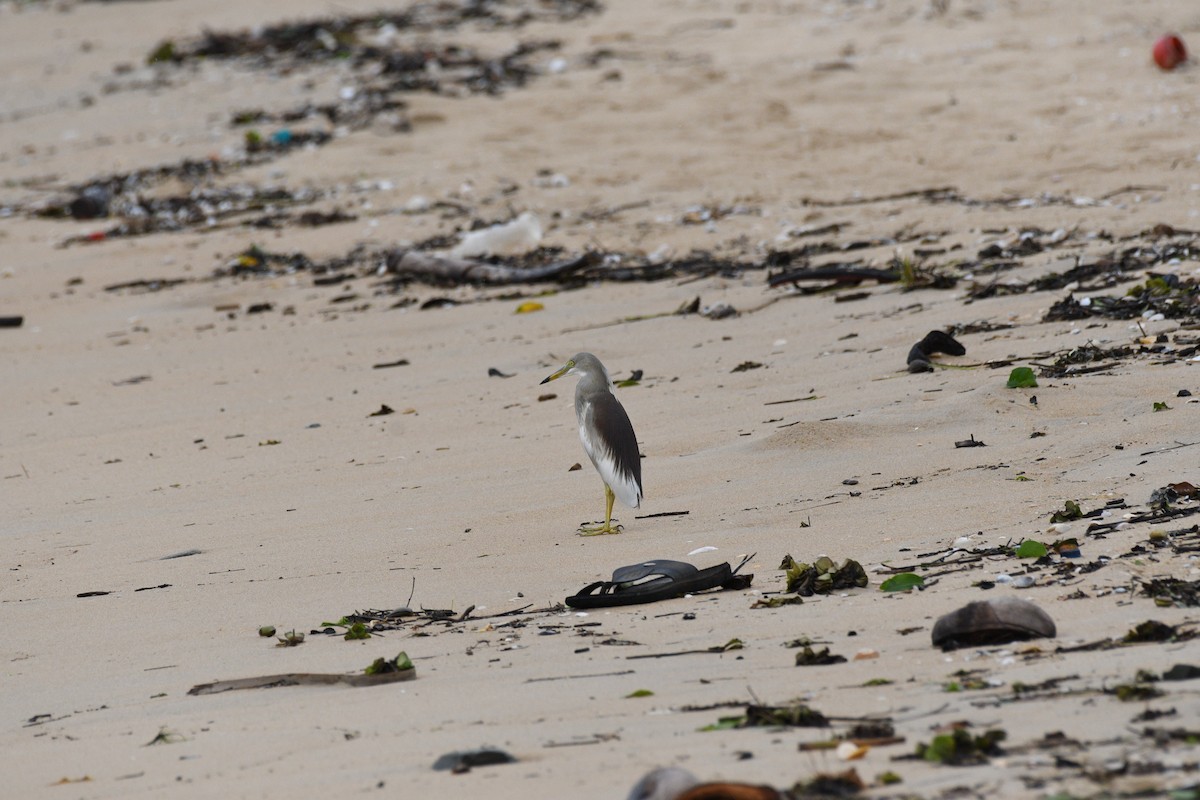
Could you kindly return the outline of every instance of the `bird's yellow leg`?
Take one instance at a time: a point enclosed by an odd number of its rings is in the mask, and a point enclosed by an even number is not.
[[[615,496],[610,487],[606,483],[605,487],[606,505],[606,514],[604,526],[593,527],[581,526],[580,531],[580,535],[588,536],[592,535],[615,534],[621,532],[621,525],[614,526],[611,524],[612,510],[614,504]]]

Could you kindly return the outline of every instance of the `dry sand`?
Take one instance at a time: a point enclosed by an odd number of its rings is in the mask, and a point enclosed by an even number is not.
[[[1195,561],[1168,549],[1129,557],[1157,525],[1141,524],[1100,537],[1047,531],[1050,513],[1072,499],[1089,511],[1117,498],[1144,512],[1152,490],[1196,474],[1197,437],[1196,364],[1142,353],[1097,374],[1042,380],[1038,390],[1006,389],[1007,367],[904,373],[906,351],[929,330],[984,321],[999,329],[962,335],[965,365],[1015,357],[1017,367],[1090,342],[1132,346],[1143,333],[1132,320],[1041,321],[1071,287],[967,301],[971,285],[910,291],[869,282],[857,302],[766,287],[766,255],[816,242],[889,241],[812,258],[814,266],[857,258],[883,268],[898,250],[958,247],[928,262],[949,266],[1025,229],[1070,232],[1068,240],[979,283],[1025,281],[1128,246],[1189,242],[1145,233],[1158,224],[1200,228],[1199,71],[1160,72],[1149,60],[1152,39],[1170,28],[1200,43],[1200,16],[1191,3],[607,1],[601,13],[514,29],[424,32],[423,43],[463,42],[495,55],[522,41],[558,39],[562,48],[532,57],[540,75],[498,97],[406,95],[409,133],[381,119],[329,142],[216,178],[214,186],[273,185],[330,192],[311,208],[354,213],[354,221],[316,228],[247,226],[254,213],[176,232],[59,246],[118,222],[40,219],[30,211],[97,177],[206,157],[238,158],[245,131],[229,124],[234,110],[331,102],[355,74],[341,62],[281,72],[223,60],[150,68],[144,59],[161,41],[281,21],[279,3],[158,1],[0,4],[0,315],[24,314],[23,327],[0,330],[0,541],[4,558],[0,767],[3,797],[318,797],[619,798],[650,767],[680,764],[702,777],[787,786],[849,765],[797,747],[830,735],[813,729],[698,731],[736,708],[685,713],[684,705],[802,699],[825,714],[890,716],[905,744],[874,748],[854,766],[867,782],[890,769],[905,781],[873,795],[1029,797],[1195,785],[1195,745],[1157,746],[1142,728],[1197,728],[1197,682],[1166,684],[1163,700],[1129,704],[1099,690],[1200,658],[1194,643],[1063,654],[1055,649],[1117,636],[1145,619],[1194,624],[1196,610],[1157,607],[1132,580],[1160,575],[1197,580]],[[374,277],[318,288],[310,274],[213,278],[248,246],[324,259],[415,242],[524,211],[539,214],[550,246],[680,258],[695,250],[744,264],[742,273],[588,286],[538,298],[545,310],[523,315],[501,290],[409,284],[398,294],[376,293]],[[753,588],[586,614],[549,612],[401,629],[359,643],[315,634],[293,649],[256,636],[259,625],[306,631],[359,609],[544,610],[618,566],[658,557],[711,565],[752,553]],[[640,386],[618,390],[642,442],[646,496],[639,517],[619,506],[623,535],[580,539],[575,526],[602,513],[602,487],[577,443],[568,382],[537,386],[567,356],[594,351],[618,379],[642,369]],[[1101,570],[1062,579],[1043,569],[1034,588],[975,589],[975,582],[1026,569],[1019,559],[984,560],[912,595],[879,592],[881,562],[912,563],[969,535],[973,548],[1078,535],[1085,564],[1112,557]],[[928,641],[934,619],[970,600],[1015,593],[1044,607],[1059,624],[1054,642],[940,653]],[[417,680],[378,688],[296,687],[189,697],[194,683],[284,672],[349,672],[404,649],[416,664]],[[756,598],[785,589],[781,557],[859,559],[873,585],[783,608],[750,610]],[[900,760],[942,725],[963,719],[1008,731],[1009,755],[967,768]],[[439,754],[487,745],[506,749],[521,762],[454,775],[430,769]],[[839,666],[796,668],[786,642],[807,635],[852,660]],[[379,2],[296,0],[285,19],[375,11]],[[695,296],[745,312],[724,320],[668,314]],[[820,205],[953,186],[959,201],[898,200]],[[1013,684],[1074,676],[1036,701],[1010,702]],[[627,656],[711,647],[737,637],[746,648],[722,654],[629,660]],[[1145,333],[1183,342],[1194,317],[1142,322]],[[995,687],[949,694],[943,687],[958,669],[976,670]],[[187,279],[163,291],[105,291],[105,286],[144,279]],[[440,296],[470,302],[426,311],[392,304]],[[468,211],[400,212],[417,195]],[[1082,746],[1027,747],[1055,730]],[[1157,722],[1132,721],[1148,706],[1177,712]],[[837,223],[836,233],[790,238],[787,232]],[[1193,277],[1195,257],[1157,269]],[[953,447],[974,434],[987,448]]]

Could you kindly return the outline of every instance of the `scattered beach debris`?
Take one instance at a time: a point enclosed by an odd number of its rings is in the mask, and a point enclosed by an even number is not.
[[[1004,755],[999,745],[1007,738],[1007,733],[1001,729],[989,729],[979,735],[973,735],[969,732],[970,722],[955,723],[947,732],[936,735],[931,742],[918,744],[915,754],[916,758],[952,766],[967,766],[985,763],[992,757]]]
[[[525,212],[510,221],[464,234],[459,243],[448,252],[450,256],[461,259],[491,256],[504,256],[525,254],[536,249],[540,243],[542,236],[542,226],[537,216],[529,212]]]
[[[841,663],[845,663],[848,660],[843,656],[831,653],[829,647],[825,647],[816,652],[811,646],[806,645],[796,655],[794,660],[795,666],[821,666]]]
[[[852,559],[847,559],[839,566],[827,556],[820,556],[811,564],[796,562],[789,554],[785,556],[779,568],[787,572],[787,592],[793,592],[804,597],[852,588],[865,588],[869,583],[868,576],[860,563]]]
[[[868,748],[904,743],[906,738],[896,735],[893,723],[888,718],[853,724],[845,733],[826,740],[801,742],[797,748],[802,752],[835,750],[848,743],[859,748]],[[885,685],[877,683],[872,685]]]
[[[865,281],[870,280],[882,283],[892,283],[900,280],[900,275],[896,271],[848,264],[815,268],[809,267],[791,270],[778,274],[768,276],[768,286],[774,288],[786,284],[791,284],[799,291],[798,283],[802,281],[825,281],[825,284],[817,289],[810,289],[805,293],[810,293],[848,286],[856,286]]]
[[[750,370],[762,368],[764,366],[762,363],[753,361],[744,361],[732,369],[731,373],[745,372]]]
[[[1154,620],[1147,620],[1130,629],[1123,638],[1122,642],[1127,644],[1136,643],[1158,643],[1178,640],[1179,628]]]
[[[949,355],[960,356],[966,353],[966,348],[947,332],[936,330],[932,330],[920,341],[913,345],[907,356],[907,368],[910,373],[926,372],[933,371],[932,356],[938,353],[943,353]]]
[[[1146,620],[1127,631],[1123,636],[1106,638],[1083,644],[1056,648],[1056,652],[1063,653],[1096,651],[1113,649],[1132,645],[1162,643],[1173,643],[1189,641],[1196,638],[1199,632],[1192,623],[1182,623],[1176,627],[1156,620]]]
[[[1012,597],[1002,597],[996,599],[972,602],[939,618],[932,629],[932,644],[946,651],[969,646],[988,646],[1037,638],[1054,638],[1057,634],[1056,626],[1048,614],[1032,602]]]
[[[726,302],[718,302],[713,304],[702,306],[698,312],[701,316],[711,320],[717,320],[731,318],[739,316],[739,313],[734,306]]]
[[[1189,664],[1176,664],[1162,674],[1161,680],[1168,681],[1182,681],[1200,679],[1200,666]]]
[[[1054,512],[1050,518],[1051,524],[1061,523],[1079,519],[1085,516],[1078,503],[1072,500],[1064,501],[1064,506],[1062,510]]]
[[[797,782],[790,791],[790,796],[796,800],[822,800],[826,798],[842,798],[856,796],[867,789],[867,785],[860,777],[854,767],[843,772],[837,773],[818,773],[812,778],[806,781]]]
[[[831,726],[830,719],[818,711],[802,703],[774,706],[751,704],[746,705],[744,713],[721,717],[717,722],[700,729],[703,731],[711,731],[752,727],[805,727],[826,728]]]
[[[189,695],[206,695],[235,690],[267,688],[286,686],[319,686],[342,685],[353,687],[375,686],[414,679],[417,671],[406,653],[402,652],[392,659],[378,658],[362,672],[347,674],[315,673],[290,673],[208,683],[195,685],[188,691]]]
[[[1090,344],[1057,353],[1054,362],[1050,364],[1035,363],[1039,370],[1039,376],[1047,378],[1058,379],[1102,372],[1109,370],[1119,365],[1121,360],[1143,353],[1150,353],[1149,349],[1124,346],[1105,348]]]
[[[363,622],[355,622],[347,626],[343,638],[348,641],[372,638],[372,634]]]
[[[186,741],[186,739],[183,735],[164,727],[149,741],[142,746],[152,746],[166,744],[171,744]]]
[[[467,283],[500,285],[521,284],[563,279],[599,263],[599,256],[589,253],[565,259],[551,260],[545,263],[508,264],[451,254],[440,254],[411,249],[386,253],[385,260],[388,273],[403,279],[420,279],[439,284],[456,284]],[[536,251],[524,254],[526,263],[557,254],[557,251]]]
[[[715,645],[707,648],[693,649],[660,653],[641,654],[626,656],[626,660],[653,659],[688,655],[705,654],[723,654],[728,652],[742,650],[745,646],[741,639],[733,638],[720,645]]]
[[[305,634],[297,632],[293,629],[282,636],[277,637],[278,641],[275,647],[293,647],[304,643],[305,638]]]
[[[1158,607],[1200,607],[1200,580],[1191,581],[1175,578],[1154,578],[1140,581],[1142,594],[1153,598]]]
[[[372,365],[372,369],[381,369],[409,365],[409,359],[401,358],[393,361],[376,363]]]
[[[635,369],[630,372],[630,377],[622,380],[616,381],[614,385],[619,388],[626,388],[640,385],[640,382],[643,376],[643,370],[639,369]],[[690,556],[695,553],[689,553]]]
[[[1152,685],[1148,680],[1157,678],[1141,670],[1135,677],[1134,682],[1118,684],[1105,689],[1104,693],[1114,696],[1121,702],[1146,702],[1164,696],[1165,692]]]
[[[504,764],[517,763],[518,759],[505,751],[494,748],[482,748],[474,750],[449,752],[438,757],[433,765],[433,769],[439,771],[449,771],[456,774],[463,774],[476,767],[489,766]]]
[[[801,605],[805,602],[802,597],[797,595],[783,597],[779,596],[766,598],[759,598],[751,606],[752,609],[770,608],[777,608],[789,605]]]

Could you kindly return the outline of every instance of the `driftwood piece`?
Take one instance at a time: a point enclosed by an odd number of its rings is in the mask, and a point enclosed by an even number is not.
[[[188,695],[200,695],[215,694],[233,690],[305,685],[344,685],[353,687],[376,686],[416,678],[416,668],[399,671],[373,674],[291,673],[213,682],[194,686],[188,691]]]
[[[838,284],[858,284],[865,280],[872,280],[882,283],[897,282],[900,276],[896,271],[847,265],[833,265],[819,268],[805,268],[787,271],[769,278],[768,285],[773,288],[788,283],[794,283],[806,280],[830,280]]]
[[[535,282],[561,277],[596,263],[598,258],[594,253],[586,253],[574,258],[555,262],[538,267],[519,267],[490,263],[475,259],[413,250],[389,252],[386,261],[388,271],[394,274],[458,283],[472,282],[499,285]]]

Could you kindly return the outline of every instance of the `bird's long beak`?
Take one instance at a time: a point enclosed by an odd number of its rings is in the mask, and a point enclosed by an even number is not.
[[[544,379],[541,383],[542,384],[552,381],[566,374],[574,365],[574,361],[569,361],[555,372]]]

